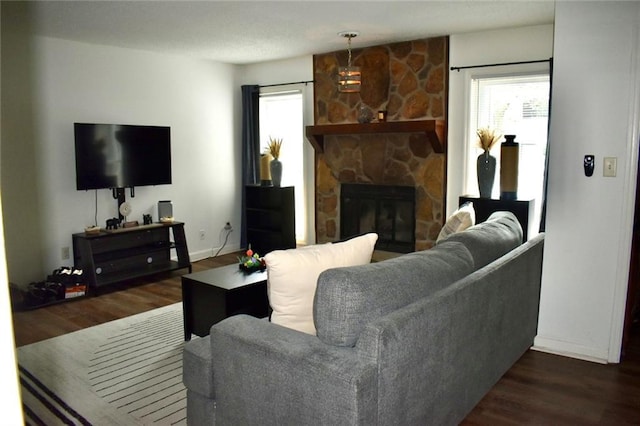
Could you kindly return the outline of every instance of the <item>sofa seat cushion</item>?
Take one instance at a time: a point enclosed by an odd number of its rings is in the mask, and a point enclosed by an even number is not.
[[[522,228],[519,222],[513,213],[506,211],[493,212],[485,222],[477,224],[469,228],[462,232],[455,233],[449,236],[445,241],[454,241],[462,243],[468,248],[474,260],[475,269],[479,269],[483,267],[502,256],[516,247],[522,244],[523,236]]]
[[[353,347],[364,327],[370,322],[390,312],[431,294],[445,287],[472,272],[474,268],[473,258],[465,246],[457,242],[444,242],[432,249],[408,254],[395,258],[360,266],[335,268],[324,271],[319,276],[313,308],[315,324],[318,337],[325,343],[337,346]]]
[[[320,244],[293,249],[272,251],[266,255],[268,299],[272,309],[271,322],[310,334],[316,334],[313,318],[313,302],[318,275],[328,268],[366,264],[370,262],[378,235],[374,233],[369,233],[345,241],[331,244]]]

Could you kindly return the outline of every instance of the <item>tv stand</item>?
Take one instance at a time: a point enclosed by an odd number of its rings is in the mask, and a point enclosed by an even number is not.
[[[172,222],[170,223],[157,223],[128,228],[122,228],[116,231],[111,231],[102,230],[97,234],[77,233],[72,235],[75,266],[83,270],[86,281],[90,288],[94,290],[101,286],[123,282],[132,279],[188,267],[189,274],[192,270],[184,230],[184,222]],[[177,260],[171,260],[171,250],[175,250]],[[173,235],[173,242],[170,237],[170,230]]]

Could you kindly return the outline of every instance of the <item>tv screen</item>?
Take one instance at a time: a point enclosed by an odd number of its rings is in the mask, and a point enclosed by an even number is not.
[[[171,167],[170,127],[84,123],[74,123],[76,168],[76,182],[78,190],[110,188],[122,188],[153,185],[171,184]]]

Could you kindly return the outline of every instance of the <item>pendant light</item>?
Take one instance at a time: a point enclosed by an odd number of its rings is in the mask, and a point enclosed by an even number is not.
[[[352,66],[351,43],[351,39],[357,36],[359,32],[351,31],[344,31],[337,34],[348,39],[348,65],[345,67],[339,67],[338,72],[338,90],[342,93],[353,93],[360,92],[361,82],[361,72],[359,67]]]

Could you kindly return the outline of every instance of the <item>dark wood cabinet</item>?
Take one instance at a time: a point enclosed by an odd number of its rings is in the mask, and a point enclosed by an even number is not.
[[[465,196],[459,196],[459,206],[469,201],[473,203],[476,216],[476,223],[480,223],[486,221],[491,214],[496,211],[509,211],[513,213],[519,221],[523,230],[523,240],[528,241],[528,232],[530,224],[530,219],[534,218],[534,200],[517,200],[495,199],[484,198]]]
[[[258,253],[262,256],[273,250],[296,248],[295,229],[295,212],[294,187],[278,187],[246,186],[245,191],[245,206],[247,243],[251,245],[253,251]]]
[[[237,264],[233,264],[181,276],[182,278],[182,292],[185,340],[191,340],[191,334],[202,336],[208,335],[212,325],[230,316],[238,314],[246,314],[262,318],[269,315],[269,306],[266,283],[267,277],[266,271],[258,271],[250,273],[246,273],[240,270]]]
[[[157,273],[186,268],[191,272],[191,265],[184,230],[184,224],[179,221],[167,224],[154,224],[101,232],[94,234],[78,233],[72,235],[75,266],[82,269],[87,283],[90,287],[95,288]],[[177,260],[171,260],[172,250],[176,252]],[[171,240],[170,230],[173,236]]]

